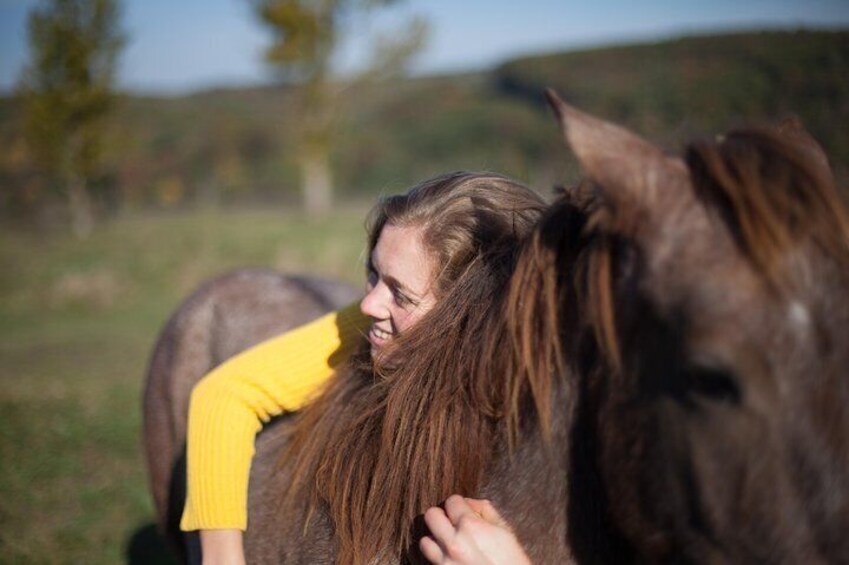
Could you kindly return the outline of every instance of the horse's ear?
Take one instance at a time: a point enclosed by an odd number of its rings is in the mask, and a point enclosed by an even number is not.
[[[666,156],[661,149],[621,127],[586,114],[563,102],[552,89],[546,89],[546,97],[560,123],[563,134],[579,161],[585,174],[600,187],[601,196],[609,203],[626,210],[650,209],[660,204],[657,200],[669,198],[665,187],[674,183],[668,182],[670,175],[678,177],[687,172],[681,160]]]
[[[796,115],[783,120],[777,127],[778,133],[785,139],[793,143],[807,155],[817,166],[822,174],[826,175],[826,178],[832,178],[832,173],[828,158],[824,150],[817,140],[807,131],[802,122]]]

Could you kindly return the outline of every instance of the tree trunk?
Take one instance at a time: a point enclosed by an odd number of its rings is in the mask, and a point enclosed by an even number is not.
[[[308,214],[314,217],[326,215],[332,206],[332,173],[330,168],[328,151],[324,149],[311,148],[304,151],[301,160],[302,187],[305,207]]]
[[[69,199],[69,208],[71,219],[71,223],[72,233],[79,239],[85,239],[91,234],[94,224],[93,206],[91,199],[84,181],[75,175],[70,175],[67,179],[67,187]]]

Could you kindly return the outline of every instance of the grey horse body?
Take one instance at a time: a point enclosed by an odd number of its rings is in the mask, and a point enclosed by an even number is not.
[[[161,333],[150,361],[144,394],[144,442],[151,484],[159,525],[174,545],[181,549],[184,543],[178,527],[185,496],[185,447],[188,404],[192,388],[204,375],[230,357],[262,341],[303,324],[357,299],[361,292],[348,284],[317,277],[281,274],[270,270],[242,269],[216,278],[206,283],[183,302]],[[268,445],[276,448],[285,437],[286,423],[282,421],[269,429],[259,441],[255,475],[264,471],[275,457]]]
[[[196,556],[197,538],[182,535],[178,529],[185,497],[185,438],[189,396],[195,383],[218,364],[249,347],[350,302],[358,297],[358,291],[347,285],[318,278],[282,275],[271,271],[243,270],[219,277],[205,284],[182,304],[164,328],[151,359],[144,399],[144,424],[145,446],[159,525],[184,558]],[[554,425],[555,436],[551,445],[543,446],[538,435],[531,432],[512,454],[504,446],[496,448],[495,463],[483,483],[479,495],[491,498],[514,528],[531,556],[543,563],[564,563],[570,559],[566,536],[566,475],[569,411],[562,411]],[[334,562],[336,553],[332,523],[320,507],[314,511],[305,530],[309,500],[302,500],[295,515],[281,515],[281,496],[290,480],[287,467],[278,463],[289,436],[291,419],[284,415],[266,426],[258,438],[250,476],[248,514],[249,526],[244,540],[248,563],[278,563],[309,564]],[[557,402],[566,406],[565,390],[557,390]],[[398,555],[386,555],[380,562],[398,563]]]

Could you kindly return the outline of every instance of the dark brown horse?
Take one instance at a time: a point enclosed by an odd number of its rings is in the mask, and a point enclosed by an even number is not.
[[[458,356],[468,358],[475,347],[482,362],[467,365],[468,389],[455,390],[458,401],[445,405],[428,401],[430,383],[402,390],[422,395],[423,401],[394,407],[415,412],[397,421],[416,423],[410,434],[384,429],[384,438],[412,440],[427,433],[427,413],[438,419],[441,410],[467,410],[471,422],[481,410],[492,425],[492,444],[472,446],[471,459],[487,452],[485,469],[471,494],[492,498],[537,563],[560,563],[573,558],[580,562],[849,562],[849,482],[849,342],[842,332],[849,324],[849,228],[823,153],[804,132],[790,125],[782,132],[753,130],[732,133],[719,140],[690,144],[684,159],[669,156],[627,131],[554,102],[568,138],[591,182],[587,193],[568,195],[554,205],[523,252],[510,285],[489,295],[493,307],[473,320],[468,339],[460,340]],[[280,512],[292,469],[276,464],[290,437],[286,421],[261,436],[252,475],[247,551],[250,562],[332,563],[338,549],[332,512],[306,495]],[[172,380],[183,380],[173,356],[155,354],[147,395],[177,421],[186,411],[160,392]],[[376,386],[396,387],[394,382],[342,384],[339,419],[357,417],[357,398]],[[382,563],[415,557],[393,549],[395,539],[387,539],[369,556]],[[213,335],[214,318],[188,356],[202,355]],[[180,327],[172,326],[159,348],[182,339]],[[450,307],[435,312],[449,328]]]
[[[512,310],[526,375],[537,390],[546,387],[557,373],[572,381],[578,404],[572,428],[569,540],[580,562],[849,563],[849,266],[849,221],[823,151],[795,122],[776,130],[743,130],[688,145],[683,158],[671,156],[627,131],[574,110],[549,93],[568,140],[594,187],[590,203],[571,195],[555,205],[541,225],[518,271]]]

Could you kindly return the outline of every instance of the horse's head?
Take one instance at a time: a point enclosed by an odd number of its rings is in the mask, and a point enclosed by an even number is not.
[[[849,347],[849,223],[822,150],[796,123],[779,130],[744,130],[688,146],[683,158],[670,156],[630,132],[577,111],[548,94],[569,143],[595,189],[595,202],[582,221],[580,249],[567,251],[576,261],[575,298],[576,331],[566,332],[564,356],[574,358],[583,422],[573,464],[598,473],[594,495],[604,508],[606,531],[616,534],[620,547],[645,560],[800,562],[849,560]],[[573,524],[574,536],[583,536],[581,526]]]

